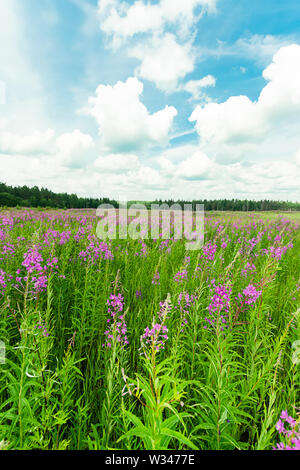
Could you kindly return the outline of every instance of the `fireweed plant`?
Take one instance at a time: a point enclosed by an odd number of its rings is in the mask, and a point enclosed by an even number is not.
[[[276,447],[273,447],[274,450],[300,450],[300,418],[295,419],[288,414],[287,410],[283,410],[281,414],[279,419],[275,426],[279,434],[282,438],[281,442],[276,444]]]
[[[89,449],[209,449],[286,450],[299,448],[300,364],[300,214],[246,213],[207,213],[204,222],[204,246],[198,251],[185,251],[185,240],[177,238],[175,223],[168,234],[158,227],[156,239],[147,238],[143,232],[140,239],[121,238],[100,240],[97,236],[98,219],[94,210],[2,210],[0,214],[0,340],[5,346],[5,358],[0,360],[0,449],[80,450]]]

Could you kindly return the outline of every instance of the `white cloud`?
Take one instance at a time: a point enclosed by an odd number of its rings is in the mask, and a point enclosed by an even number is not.
[[[273,58],[273,62],[263,71],[263,77],[269,81],[260,94],[258,102],[258,106],[269,112],[273,117],[275,112],[284,116],[287,114],[289,115],[294,112],[300,111],[300,45],[294,44],[289,46],[281,48],[276,53]]]
[[[192,47],[190,43],[186,43],[182,45],[177,42],[176,37],[172,34],[168,33],[161,37],[154,37],[151,42],[142,43],[129,50],[129,56],[142,60],[140,66],[136,68],[135,74],[140,77],[154,82],[159,89],[168,92],[175,91],[179,80],[194,70],[195,56]]]
[[[273,58],[273,62],[264,70],[263,75],[268,82],[261,92],[257,101],[251,101],[247,96],[233,96],[223,103],[209,103],[205,105],[196,107],[189,119],[196,122],[195,127],[199,134],[202,150],[218,159],[218,161],[246,160],[259,158],[270,159],[290,158],[300,144],[299,126],[300,122],[300,46],[296,44],[280,48]]]
[[[267,65],[270,61],[275,53],[282,47],[290,45],[295,42],[295,37],[276,35],[276,36],[269,34],[265,35],[255,34],[239,38],[236,42],[232,47],[232,51],[245,57],[250,58],[254,60],[261,65]]]
[[[214,172],[216,165],[210,158],[195,145],[183,145],[167,150],[156,159],[155,162],[159,167],[162,174],[168,177],[169,181],[171,177],[174,181],[187,180],[201,180],[208,178],[214,177]]]
[[[185,91],[191,94],[193,99],[195,100],[208,101],[209,99],[207,95],[202,91],[204,87],[205,88],[210,87],[214,87],[216,83],[216,79],[213,75],[208,75],[198,80],[191,80],[182,85],[178,86],[178,91]]]
[[[189,121],[196,121],[195,127],[201,138],[203,144],[212,142],[215,143],[225,142],[229,143],[231,142],[238,143],[243,140],[252,138],[259,135],[264,135],[265,130],[263,126],[263,122],[262,117],[257,112],[256,104],[251,101],[247,96],[233,96],[223,103],[209,103],[202,106],[198,105],[190,116]]]
[[[169,181],[154,168],[146,165],[142,165],[137,171],[131,172],[128,176],[128,181],[129,187],[132,186],[135,188],[138,186],[141,188],[159,189],[164,189],[169,187]]]
[[[137,0],[130,5],[127,1],[113,0],[99,0],[98,7],[100,22],[100,27],[109,39],[108,46],[115,50],[129,41],[130,45],[128,52],[129,57],[138,59],[142,62],[135,70],[136,76],[155,82],[157,87],[166,92],[176,92],[178,81],[194,70],[196,53],[192,46],[195,36],[195,24],[205,12],[211,13],[216,11],[217,0],[161,0],[155,4],[141,0]],[[137,45],[133,46],[129,40],[138,34],[143,34],[142,39]]]
[[[0,1],[0,79],[6,84],[6,99],[4,105],[1,104],[0,113],[5,112],[5,117],[6,123],[9,123],[10,131],[29,133],[39,124],[43,123],[43,127],[49,127],[49,123],[46,116],[45,107],[45,96],[42,82],[36,67],[32,64],[32,59],[28,54],[29,43],[27,26],[22,15],[22,5],[15,0]]]
[[[131,77],[125,82],[118,81],[114,86],[99,85],[96,91],[96,97],[89,97],[89,107],[81,111],[94,117],[99,125],[99,130],[103,147],[106,151],[127,153],[133,150],[155,145],[167,145],[169,138],[169,132],[172,126],[173,120],[177,113],[176,108],[167,106],[163,109],[152,114],[150,114],[145,106],[140,100],[140,96],[143,91],[143,84],[135,78]]]
[[[54,132],[51,128],[44,132],[35,131],[29,135],[20,135],[13,133],[0,130],[0,153],[13,154],[47,154],[53,152],[53,144]]]
[[[298,165],[300,168],[300,148],[295,152],[294,157],[294,159],[293,159],[296,165]]]
[[[98,171],[106,173],[125,173],[137,169],[140,165],[139,158],[134,154],[108,154],[110,155],[101,156],[96,159],[94,163],[94,166]]]
[[[214,13],[216,9],[217,0],[185,0],[184,2],[181,0],[161,0],[160,3],[161,8],[163,17],[165,18],[167,22],[175,22],[177,21],[186,23],[189,25],[198,19],[198,15],[199,11],[195,12],[196,9],[200,7],[201,8],[200,13],[203,13],[203,11],[210,13]]]
[[[29,166],[33,161],[35,166],[38,162],[34,159],[39,159],[43,162],[53,166],[53,168],[62,166],[67,167],[84,167],[93,157],[90,152],[95,148],[95,144],[91,136],[78,130],[68,133],[63,134],[55,138],[55,132],[51,128],[44,132],[36,131],[27,135],[21,135],[0,130],[0,155],[12,158],[14,156],[22,159],[27,158]]]
[[[188,182],[188,198],[231,198],[236,197],[257,199],[261,198],[299,200],[300,165],[282,160],[274,162],[258,162],[245,165],[241,163],[223,164],[217,163],[210,159],[194,145],[187,145],[175,148],[168,149],[156,159],[159,169],[153,168],[152,163],[142,164],[135,154],[117,154],[99,157],[98,164],[88,165],[84,168],[67,167],[63,165],[51,155],[38,156],[6,155],[0,155],[0,169],[1,179],[15,185],[27,184],[31,186],[36,184],[60,192],[74,192],[83,196],[108,196],[114,198],[120,196],[128,200],[133,199],[177,198],[186,199]]]
[[[124,39],[132,36],[138,33],[143,33],[155,30],[160,30],[163,25],[163,18],[159,6],[149,4],[145,4],[141,1],[137,1],[131,6],[124,2],[110,2],[111,6],[108,10],[108,6],[104,10],[105,2],[104,5],[99,0],[99,9],[100,15],[103,11],[106,16],[102,21],[102,16],[100,24],[102,31],[109,35],[113,35],[113,47],[118,47]],[[120,14],[124,12],[124,16]]]
[[[241,37],[231,44],[221,40],[217,40],[213,47],[202,46],[199,56],[201,60],[211,57],[215,57],[220,58],[230,56],[253,61],[260,67],[264,67],[270,63],[274,54],[282,47],[288,46],[299,42],[300,36],[299,34],[283,35],[276,35],[266,34],[268,35],[256,34],[251,35],[249,34]],[[245,67],[243,65],[239,68],[243,74],[246,70]]]
[[[213,163],[207,156],[207,155],[200,151],[197,151],[191,156],[185,160],[181,161],[176,170],[176,176],[184,179],[191,180],[197,180],[207,178],[209,175],[209,170],[212,170]]]
[[[63,134],[56,139],[56,146],[58,151],[57,158],[61,164],[65,166],[72,167],[83,167],[86,163],[88,161],[89,151],[95,147],[95,144],[91,136],[83,133],[77,129],[72,132]]]
[[[157,158],[156,157],[156,162],[159,166],[160,168],[160,172],[166,175],[171,175],[175,174],[176,168],[176,167],[172,161],[171,161],[163,155]]]
[[[255,199],[266,197],[278,200],[285,199],[299,200],[299,186],[300,170],[294,163],[283,160],[272,162],[261,162],[248,166],[243,166],[239,163],[234,164],[224,168],[224,173],[228,179],[233,191],[238,190],[238,192],[246,195]]]
[[[158,3],[154,4],[140,0],[136,1],[131,5],[124,1],[116,0],[99,0],[98,5],[101,30],[113,38],[111,45],[117,48],[127,38],[133,37],[135,34],[144,33],[162,32],[167,24],[177,24],[179,34],[184,35],[188,34],[192,25],[199,17],[197,9],[200,8],[201,14],[205,11],[214,12],[216,6],[217,0],[160,0]]]
[[[0,106],[0,179],[11,184],[46,186],[55,191],[75,192],[83,196],[115,196],[121,194],[129,199],[169,197],[180,198],[218,198],[227,197],[288,199],[299,200],[300,162],[300,95],[300,46],[279,47],[289,45],[292,37],[255,35],[241,38],[232,45],[221,44],[210,54],[250,58],[266,68],[263,74],[266,84],[255,102],[246,96],[233,96],[223,103],[209,103],[205,92],[217,82],[211,74],[199,79],[183,81],[187,74],[193,71],[197,59],[205,58],[206,52],[201,46],[198,53],[193,45],[198,20],[204,11],[213,11],[217,2],[206,0],[189,0],[134,1],[104,0],[99,1],[100,26],[114,47],[127,44],[129,55],[141,62],[136,71],[137,77],[150,80],[165,92],[185,91],[201,103],[190,118],[201,138],[200,143],[169,148],[168,144],[177,110],[171,105],[151,114],[142,101],[143,84],[135,77],[111,86],[101,84],[84,112],[93,117],[98,125],[101,139],[95,139],[77,129],[72,132],[56,134],[46,120],[48,111],[43,83],[33,61],[37,54],[26,56],[26,51],[30,49],[26,33],[29,27],[20,13],[22,9],[16,0],[0,1],[0,41],[7,46],[0,49],[0,77],[7,85],[7,104]],[[95,34],[96,6],[82,0],[72,0],[85,14],[81,33]],[[244,72],[244,62],[238,61],[236,69]],[[49,22],[55,24],[57,18],[49,16]],[[178,129],[177,137],[192,131],[182,132]],[[160,152],[157,146],[167,146]],[[113,76],[123,67],[122,63]]]

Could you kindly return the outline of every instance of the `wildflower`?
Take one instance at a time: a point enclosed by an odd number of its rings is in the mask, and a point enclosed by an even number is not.
[[[275,426],[276,430],[282,435],[282,441],[276,444],[276,447],[273,446],[273,450],[300,450],[300,424],[299,419],[295,420],[292,416],[289,415],[287,410],[283,410],[278,421]],[[285,428],[286,424],[290,425],[289,426],[289,430]]]
[[[158,271],[156,271],[152,279],[152,284],[157,285],[161,284],[160,283],[159,278],[160,280],[160,276]]]
[[[26,269],[28,273],[38,272],[43,270],[41,263],[43,260],[42,255],[37,251],[39,250],[35,247],[29,249],[27,253],[24,254],[24,260],[22,263],[22,267],[23,265]]]
[[[32,277],[32,281],[34,285],[35,292],[41,292],[47,289],[47,284],[48,280],[47,276],[43,275],[37,277],[35,276]]]
[[[211,317],[205,317],[205,321],[207,321],[212,327],[220,323],[224,325],[220,327],[222,331],[228,326],[225,319],[228,315],[230,304],[230,295],[232,291],[231,288],[224,285],[216,285],[215,280],[211,281],[211,286],[210,291],[214,293],[210,300],[212,300],[207,308]]]
[[[252,263],[247,262],[246,266],[243,268],[241,272],[242,276],[247,277],[250,272],[251,274],[255,272],[256,270],[256,268],[254,264]]]
[[[254,286],[251,284],[249,284],[243,291],[244,297],[245,295],[244,302],[244,303],[250,305],[250,304],[255,303],[258,298],[262,293],[261,289],[260,291],[256,290],[255,286]]]
[[[285,431],[284,423],[280,420],[276,423],[275,427],[278,432],[281,433]]]
[[[84,261],[85,263],[88,259],[93,265],[100,257],[107,260],[109,259],[113,259],[114,256],[108,247],[108,244],[104,242],[96,242],[98,243],[91,242],[86,248],[85,250],[81,250],[78,255],[78,258]]]
[[[174,277],[174,281],[177,282],[181,282],[187,280],[187,270],[185,269],[181,271],[178,271]]]
[[[143,240],[141,239],[139,239],[138,242],[139,244],[140,242],[141,246],[140,252],[135,252],[135,254],[133,255],[137,256],[146,257],[147,255],[147,246]]]
[[[153,317],[151,328],[147,326],[144,331],[144,333],[141,337],[141,346],[145,354],[146,354],[147,345],[151,345],[152,351],[159,351],[164,348],[165,344],[168,339],[168,329],[165,323],[168,314],[171,308],[170,294],[169,294],[164,302],[160,302],[160,309],[158,313],[157,312],[157,317]]]
[[[49,335],[48,331],[46,326],[40,323],[36,325],[35,324],[34,329],[35,329],[41,332],[43,336],[48,337]]]
[[[4,292],[7,286],[6,275],[6,274],[1,268],[0,271],[0,294],[3,295],[4,295]]]
[[[202,258],[206,259],[208,261],[213,261],[214,259],[217,248],[217,246],[216,244],[212,244],[210,240],[206,245],[204,245],[202,249],[203,253],[201,257]]]
[[[197,296],[193,295],[189,295],[188,293],[183,292],[179,294],[178,299],[178,305],[174,307],[175,309],[179,308],[180,312],[180,318],[182,330],[180,331],[183,332],[184,328],[188,323],[187,317],[189,316],[189,311],[191,306],[195,301]]]
[[[112,346],[112,342],[115,341],[123,347],[129,343],[126,333],[127,333],[127,326],[125,320],[125,314],[127,313],[122,313],[124,308],[124,301],[123,297],[120,293],[117,295],[111,293],[107,302],[108,307],[107,310],[111,317],[106,320],[110,327],[103,333],[107,337],[106,342],[101,346],[111,348]]]

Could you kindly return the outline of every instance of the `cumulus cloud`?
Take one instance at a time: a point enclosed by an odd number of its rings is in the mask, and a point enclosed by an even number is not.
[[[177,87],[178,81],[194,70],[196,54],[192,46],[195,35],[195,24],[205,12],[215,12],[217,0],[161,0],[155,4],[140,0],[135,1],[131,6],[128,2],[117,0],[101,0],[98,4],[98,9],[100,21],[100,27],[109,39],[108,45],[115,50],[121,46],[136,35],[143,35],[138,44],[133,47],[129,45],[128,56],[142,61],[135,71],[136,76],[155,82],[157,87],[166,92],[174,92]],[[172,34],[168,28],[172,27]]]
[[[0,131],[0,153],[13,154],[47,154],[53,152],[53,146],[54,130],[48,129],[46,132],[35,131],[29,135],[21,135],[5,131]]]
[[[252,198],[256,199],[262,197],[266,197],[276,199],[292,198],[294,200],[299,200],[299,188],[300,168],[296,166],[293,162],[288,162],[284,160],[271,162],[260,162],[245,166],[239,163],[224,167],[224,173],[228,177],[228,181],[234,191],[236,190],[240,193],[245,195],[244,197]]]
[[[176,176],[188,180],[196,180],[203,179],[209,177],[209,171],[213,168],[213,163],[209,157],[204,153],[200,151],[197,151],[187,159],[180,162],[176,170]]]
[[[263,77],[270,82],[264,88],[259,96],[258,105],[266,113],[271,120],[274,113],[279,114],[283,117],[296,114],[300,109],[300,45],[295,44],[279,49],[274,56],[272,62],[263,72]]]
[[[188,33],[193,23],[199,19],[199,8],[200,14],[206,11],[211,12],[215,11],[217,0],[178,0],[161,0],[155,4],[148,3],[141,0],[136,0],[131,6],[128,2],[117,0],[99,0],[98,4],[98,8],[100,20],[100,26],[103,32],[112,37],[111,46],[118,47],[126,39],[142,33],[162,32],[167,25],[174,24],[178,25],[178,33],[184,35]]]
[[[131,7],[128,3],[124,2],[105,0],[99,2],[100,26],[103,32],[113,37],[112,47],[118,47],[124,39],[134,36],[135,34],[148,32],[154,30],[160,30],[163,25],[163,19],[159,5],[144,4],[146,3],[137,0]]]
[[[134,154],[110,154],[98,157],[94,162],[94,166],[98,171],[106,173],[125,173],[133,170],[139,168],[140,164],[138,156]]]
[[[170,182],[170,178],[176,181],[185,180],[195,181],[204,179],[214,177],[214,172],[216,165],[212,159],[211,159],[195,145],[184,145],[169,149],[158,157],[155,162],[160,167],[160,172],[167,177]]]
[[[202,149],[213,154],[220,161],[235,159],[254,159],[264,151],[264,158],[270,159],[287,157],[293,153],[293,146],[299,147],[300,139],[299,135],[300,115],[300,45],[294,44],[279,49],[274,56],[272,62],[263,72],[263,76],[268,82],[261,92],[257,101],[252,101],[246,96],[233,96],[222,103],[210,103],[197,106],[189,118],[191,122],[195,122],[195,127],[200,137],[200,144]]]
[[[10,184],[42,185],[57,191],[75,192],[84,196],[108,196],[114,198],[119,194],[128,199],[183,198],[218,198],[227,197],[288,199],[299,200],[300,162],[300,91],[300,46],[291,43],[291,37],[254,35],[241,38],[231,45],[222,43],[213,51],[193,47],[198,20],[205,11],[213,12],[217,2],[213,0],[139,0],[135,1],[101,0],[97,8],[81,0],[70,0],[85,13],[82,31],[86,35],[95,34],[96,8],[100,16],[100,27],[113,47],[125,46],[129,55],[137,60],[136,77],[110,85],[100,85],[84,112],[94,118],[99,128],[99,139],[77,130],[58,135],[52,130],[53,125],[43,118],[48,110],[42,77],[35,70],[33,58],[23,53],[31,47],[22,47],[26,30],[15,0],[0,1],[0,40],[8,46],[0,51],[0,75],[7,85],[7,95],[13,103],[4,105],[0,123],[0,178]],[[206,93],[208,88],[215,86],[216,78],[210,75],[191,80],[187,75],[194,71],[196,61],[210,54],[217,55],[229,55],[251,59],[264,68],[265,85],[255,101],[247,96],[232,96],[224,102],[210,102]],[[200,138],[199,143],[172,147],[168,145],[177,110],[172,106],[166,106],[156,112],[148,110],[142,100],[143,86],[141,79],[150,81],[166,93],[182,91],[190,94],[190,100],[197,100],[199,104],[190,117]],[[242,62],[238,61],[235,68],[245,72]],[[192,131],[180,132],[175,137],[182,136]]]
[[[218,143],[222,142],[229,143],[233,143],[237,144],[245,140],[259,136],[263,136],[266,131],[263,125],[264,124],[263,117],[257,111],[257,106],[246,96],[233,96],[223,103],[209,103],[202,106],[198,105],[190,116],[189,121],[196,121],[195,127],[201,138],[203,144],[211,142]]]
[[[175,91],[179,80],[194,70],[195,55],[189,42],[182,45],[177,42],[176,37],[172,34],[168,33],[161,37],[155,37],[150,43],[142,43],[129,50],[129,56],[140,59],[141,63],[136,69],[135,74],[142,78],[146,79],[155,83],[157,87],[164,91],[169,92]]]
[[[80,130],[77,129],[72,132],[63,134],[56,139],[57,154],[57,158],[62,165],[69,167],[80,167],[84,166],[88,159],[89,151],[95,147],[95,143],[90,135],[82,133]]]
[[[137,187],[138,184],[141,188],[156,189],[165,189],[169,187],[169,183],[167,179],[162,175],[154,168],[146,165],[142,165],[135,171],[131,172],[128,176],[128,180],[127,182],[129,186]]]
[[[61,192],[75,192],[80,195],[93,197],[106,196],[114,198],[118,196],[128,200],[132,199],[177,198],[186,199],[188,186],[188,198],[231,198],[236,197],[257,199],[262,198],[299,200],[300,165],[294,162],[288,163],[284,160],[273,162],[258,162],[245,165],[240,162],[228,164],[217,163],[206,155],[195,145],[187,145],[175,148],[168,149],[157,158],[146,164],[138,161],[137,154],[114,154],[100,157],[95,165],[88,165],[84,168],[67,167],[63,165],[58,165],[52,155],[37,156],[5,155],[0,155],[0,173],[3,181],[8,180],[10,184],[22,184],[45,186],[53,190]],[[155,163],[159,168],[154,168]]]
[[[169,132],[172,126],[173,120],[177,114],[177,110],[172,106],[168,106],[150,115],[145,105],[140,101],[140,97],[143,91],[143,84],[137,78],[131,77],[124,82],[119,81],[116,85],[112,86],[106,85],[100,85],[96,91],[96,96],[89,98],[89,106],[81,111],[87,114],[93,116],[97,121],[102,144],[106,151],[115,152],[128,152],[146,147],[158,145],[167,145],[169,138]]]
[[[72,132],[63,134],[55,138],[55,132],[51,128],[43,132],[39,130],[27,135],[22,135],[0,130],[0,155],[13,156],[21,158],[27,158],[29,164],[35,161],[34,158],[40,158],[45,164],[46,160],[51,166],[78,167],[82,167],[86,165],[91,150],[95,148],[95,144],[91,136],[83,133],[77,129]]]

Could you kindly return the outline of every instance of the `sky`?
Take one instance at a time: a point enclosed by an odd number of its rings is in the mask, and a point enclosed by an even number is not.
[[[0,0],[0,181],[9,184],[45,187],[58,192],[76,193],[80,196],[146,200],[163,199],[264,199],[300,201],[300,0],[130,0]]]

